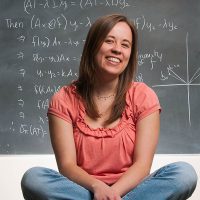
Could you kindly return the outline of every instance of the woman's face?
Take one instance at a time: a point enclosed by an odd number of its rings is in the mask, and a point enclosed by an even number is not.
[[[132,42],[132,33],[130,28],[127,23],[123,22],[118,22],[111,30],[106,37],[96,56],[95,60],[98,67],[97,75],[98,74],[99,75],[117,77],[123,72],[127,65],[128,64],[131,52]]]

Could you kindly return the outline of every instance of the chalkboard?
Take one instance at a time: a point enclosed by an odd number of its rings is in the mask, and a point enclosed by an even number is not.
[[[44,154],[53,153],[50,142],[47,119],[46,114],[50,97],[64,85],[69,83],[77,78],[79,62],[86,35],[92,23],[100,16],[112,13],[120,13],[124,14],[134,21],[138,31],[139,39],[138,71],[136,79],[146,83],[157,93],[162,107],[160,139],[157,152],[166,154],[171,153],[200,153],[200,36],[200,4],[198,0],[189,1],[170,0],[166,1],[148,0],[49,0],[0,0],[0,126],[0,154]]]

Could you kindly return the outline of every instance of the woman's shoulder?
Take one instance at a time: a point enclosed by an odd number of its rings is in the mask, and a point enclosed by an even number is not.
[[[60,88],[53,96],[55,99],[55,97],[64,98],[71,97],[75,97],[76,93],[76,88],[74,84],[68,84],[70,85],[65,85]]]
[[[72,84],[68,85],[66,85],[61,87],[52,97],[49,103],[48,114],[52,114],[57,116],[65,120],[70,123],[74,121],[76,117],[77,112],[77,108],[78,102],[76,97],[76,93],[75,86]]]
[[[143,92],[141,93],[147,92],[152,90],[146,83],[142,82],[132,82],[130,88],[129,87],[129,92],[132,92],[130,93],[135,92],[140,92],[138,93]]]
[[[157,95],[153,89],[145,83],[143,82],[134,82],[130,84],[132,85],[131,86],[128,92],[128,93],[130,97],[131,100],[135,102],[139,101],[139,102],[144,100],[149,101],[153,101],[151,100],[158,101],[158,99]]]
[[[133,106],[135,115],[137,120],[141,119],[148,115],[157,110],[160,110],[161,112],[161,108],[158,97],[154,90],[151,88],[146,84],[142,82],[133,82],[131,86],[129,92],[130,101],[132,106]]]

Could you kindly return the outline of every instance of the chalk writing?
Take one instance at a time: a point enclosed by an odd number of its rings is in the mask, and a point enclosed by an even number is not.
[[[34,53],[36,54],[33,54],[33,62],[41,63],[45,62],[56,63],[66,62],[75,61],[80,61],[80,57],[75,57],[77,56],[71,57],[70,57],[66,55],[62,54],[50,56],[42,56],[38,53]]]
[[[63,77],[65,78],[72,77],[76,79],[78,76],[77,72],[73,71],[75,70],[70,69],[66,70],[62,69],[60,71],[50,70],[42,70],[37,69],[36,73],[40,78],[43,77],[43,78],[46,77],[50,78],[53,79],[51,78]]]
[[[178,29],[178,26],[172,21],[166,21],[168,20],[164,18],[163,21],[165,21],[157,26],[159,26],[163,29],[170,30],[168,31],[173,31]]]
[[[22,36],[17,37],[18,40],[23,43],[25,40],[25,36],[21,35]]]
[[[10,29],[19,29],[19,28],[23,29],[24,27],[24,23],[21,21],[15,21],[12,19],[5,19],[7,28]]]
[[[24,69],[19,69],[19,74],[23,76],[21,77],[24,77],[26,72],[26,70]]]
[[[46,116],[47,117],[43,116],[38,116],[39,119],[38,122],[44,124],[47,122],[48,122],[48,117]]]
[[[102,7],[117,7],[121,9],[125,9],[126,7],[130,7],[131,0],[81,0],[78,1],[74,0],[69,1],[63,0],[45,0],[41,1],[31,0],[25,0],[24,3],[24,11],[26,14],[30,14],[32,10],[39,9],[55,9],[64,11],[73,7],[80,7],[81,9],[92,8],[101,6]]]
[[[18,105],[22,107],[24,107],[24,100],[22,99],[18,99]]]
[[[18,91],[23,91],[23,87],[21,85],[17,85],[19,86],[17,87]]]
[[[63,0],[56,1],[54,0],[45,0],[38,2],[40,1],[32,0],[25,0],[24,3],[24,12],[28,14],[30,14],[30,12],[32,9],[36,9],[40,7],[44,9],[50,8],[55,9],[61,9],[66,10],[68,8],[68,4],[67,1]],[[72,6],[72,3],[71,4]]]
[[[154,49],[152,53],[148,53],[140,54],[138,56],[138,64],[139,66],[143,65],[146,61],[146,60],[150,61],[151,65],[151,69],[152,71],[154,67],[154,63],[158,62],[162,62],[163,54]]]
[[[17,59],[19,59],[23,60],[24,58],[24,53],[23,52],[19,52],[18,54],[17,52]]]
[[[142,73],[138,73],[140,74],[137,74],[136,79],[137,82],[144,82]]]
[[[145,15],[140,16],[142,17],[137,17],[133,20],[136,27],[138,29],[143,31],[144,30],[148,30],[146,31],[151,32],[156,31],[160,29],[161,30],[165,30],[169,32],[170,32],[174,31],[178,29],[178,25],[175,25],[177,24],[173,21],[170,21],[165,18],[160,20],[162,21],[158,24],[155,23],[148,20]]]
[[[30,23],[31,29],[37,30],[40,29],[48,29],[52,30],[56,29],[60,29],[65,31],[66,30],[70,30],[77,31],[80,27],[81,26],[85,27],[83,28],[90,27],[91,25],[91,21],[89,17],[86,17],[83,21],[79,21],[79,22],[73,19],[67,19],[67,18],[64,14],[60,14],[60,16],[53,18],[47,22],[43,22],[45,21],[38,16],[34,15],[33,15],[31,19],[31,25]]]
[[[186,60],[187,75],[187,79],[185,80],[178,75],[174,70],[174,68],[179,67],[179,65],[177,66],[171,67],[170,65],[168,68],[168,75],[174,78],[180,82],[179,84],[166,84],[154,85],[151,87],[163,87],[182,86],[186,86],[187,90],[187,98],[188,116],[188,120],[190,127],[191,125],[191,111],[190,94],[190,87],[193,86],[200,86],[200,83],[193,83],[200,75],[200,68],[197,69],[191,78],[190,79],[189,70],[189,54],[188,43],[189,33],[187,33],[186,36],[185,45],[186,43],[186,54],[187,62]],[[166,80],[168,78],[164,77],[166,78],[162,80]]]
[[[45,48],[61,46],[72,46],[76,47],[80,45],[81,44],[83,44],[85,40],[83,39],[82,41],[76,40],[71,39],[73,38],[68,38],[68,39],[64,41],[60,40],[55,36],[52,40],[48,37],[44,36],[44,37],[37,36],[33,36],[32,41],[33,47],[41,47]]]
[[[47,133],[44,129],[42,125],[34,126],[31,124],[21,124],[19,128],[19,133],[22,134],[26,135],[35,136],[45,137],[45,136]]]
[[[20,118],[25,119],[25,113],[24,112],[20,112],[18,113]]]
[[[11,130],[14,132],[15,130],[14,126],[14,122],[12,121],[10,129]]]
[[[38,100],[37,103],[37,107],[40,111],[40,109],[47,110],[47,109],[49,105],[49,99],[45,99],[47,100]]]
[[[118,8],[123,9],[130,6],[130,5],[127,0],[98,0],[100,1],[96,0],[80,0],[80,6],[82,9],[86,8],[90,8],[98,6],[113,7],[120,7]]]
[[[51,95],[58,91],[61,87],[62,86],[54,86],[56,85],[52,86],[40,85],[34,85],[34,91],[36,95],[51,94]]]

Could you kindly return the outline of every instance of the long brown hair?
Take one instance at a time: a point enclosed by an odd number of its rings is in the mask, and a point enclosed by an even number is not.
[[[115,25],[119,22],[124,22],[128,24],[132,32],[132,46],[130,58],[127,67],[119,77],[119,80],[117,88],[117,92],[113,103],[112,110],[111,114],[109,118],[105,123],[106,124],[111,123],[120,118],[124,109],[126,104],[125,100],[127,91],[134,77],[136,72],[137,60],[137,32],[135,27],[132,22],[129,21],[124,15],[116,14],[107,15],[100,18],[92,25],[88,33],[84,47],[80,63],[78,80],[75,83],[78,93],[83,99],[86,107],[86,111],[88,115],[92,118],[96,118],[100,117],[95,103],[93,97],[93,93],[96,74],[95,72],[96,68],[95,61],[95,57],[99,50],[107,35]]]

